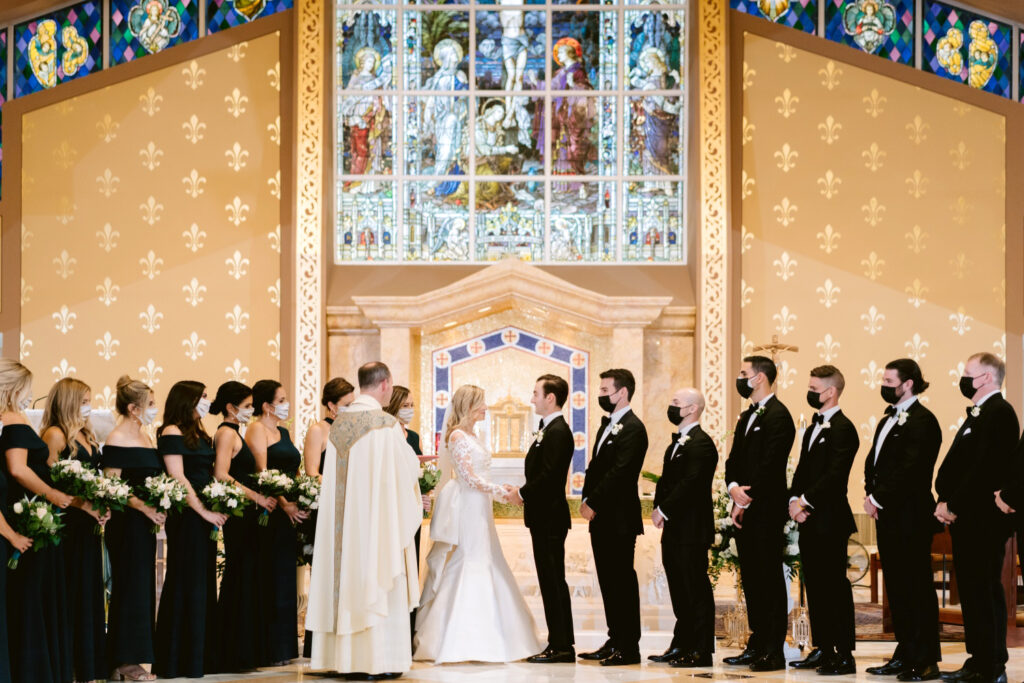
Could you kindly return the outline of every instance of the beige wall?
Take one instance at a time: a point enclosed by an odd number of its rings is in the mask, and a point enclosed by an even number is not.
[[[742,226],[742,342],[745,352],[777,335],[783,343],[799,346],[799,352],[785,354],[778,389],[797,420],[811,418],[804,398],[808,370],[827,361],[841,368],[847,380],[844,410],[860,428],[861,454],[851,476],[850,498],[860,509],[863,459],[884,406],[877,394],[883,366],[894,357],[916,357],[932,385],[924,398],[942,423],[947,445],[963,416],[964,401],[956,388],[962,362],[974,351],[991,351],[1005,357],[1006,239],[1005,117],[847,64],[747,33],[744,42],[743,131],[735,142],[742,145]]]
[[[42,397],[57,378],[71,374],[92,385],[96,407],[108,407],[117,377],[126,372],[151,382],[162,396],[178,379],[197,379],[214,388],[229,378],[248,382],[280,375],[281,285],[280,36],[274,33],[27,113],[22,120],[22,257],[21,358],[35,373],[34,395]]]

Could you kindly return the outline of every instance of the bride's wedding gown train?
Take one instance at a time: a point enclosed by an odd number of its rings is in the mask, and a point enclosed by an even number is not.
[[[503,497],[502,487],[490,481],[490,454],[474,436],[455,430],[451,438],[450,453],[455,477],[438,492],[429,534],[433,543],[427,558],[427,574],[417,615],[414,659],[437,662],[507,662],[523,659],[544,649],[536,634],[534,621],[501,550],[492,511],[492,496]]]

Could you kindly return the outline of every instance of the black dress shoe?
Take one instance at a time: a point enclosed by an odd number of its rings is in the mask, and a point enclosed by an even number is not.
[[[562,650],[549,647],[543,653],[526,658],[528,663],[546,664],[555,663],[574,663],[576,660],[576,655],[573,648]]]
[[[683,657],[688,654],[683,648],[671,647],[660,655],[649,655],[647,659],[650,661],[658,663],[663,663],[682,658]]]
[[[740,655],[726,657],[722,660],[724,664],[736,666],[742,666],[749,665],[759,658],[759,654],[753,650],[748,649],[743,651]]]
[[[883,665],[874,667],[868,667],[865,671],[869,674],[883,676],[891,676],[898,675],[911,668],[909,664],[900,659],[894,658]]]
[[[897,675],[897,680],[903,682],[915,682],[939,679],[940,673],[936,663],[924,665],[915,666]]]
[[[999,674],[988,674],[975,671],[971,671],[965,677],[958,679],[958,683],[1006,683],[1007,680],[1005,671]]]
[[[344,675],[347,680],[375,681],[382,680],[392,680],[400,678],[403,674],[400,672],[394,672],[375,674],[357,672]]]
[[[940,678],[945,681],[953,682],[954,683],[962,680],[968,677],[972,674],[971,663],[970,657],[959,670],[944,672],[940,672]]]
[[[641,657],[639,651],[628,654],[617,649],[611,656],[601,661],[601,666],[621,666],[632,665],[641,663]]]
[[[786,660],[782,654],[766,654],[751,663],[749,667],[751,671],[758,672],[766,672],[786,669]]]
[[[610,642],[607,642],[597,650],[592,652],[578,654],[578,658],[585,660],[594,661],[603,660],[615,653],[615,649]]]
[[[713,661],[711,653],[702,653],[694,652],[669,662],[670,666],[676,668],[688,668],[709,667],[713,666]]]
[[[850,675],[856,673],[856,662],[852,655],[847,654],[837,655],[832,656],[824,663],[815,670],[820,675],[830,676],[841,675]]]
[[[805,659],[789,662],[789,667],[797,669],[815,669],[826,663],[830,653],[828,653],[818,648],[814,648]]]

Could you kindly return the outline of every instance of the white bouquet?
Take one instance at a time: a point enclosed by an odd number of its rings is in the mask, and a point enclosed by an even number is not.
[[[187,488],[176,479],[166,474],[161,474],[157,476],[150,476],[145,479],[143,490],[137,493],[138,497],[148,506],[166,514],[173,512],[179,512],[187,506]],[[159,525],[153,525],[151,529],[152,533],[159,533]]]
[[[93,480],[90,492],[85,496],[95,511],[102,516],[109,510],[122,511],[127,507],[129,497],[132,493],[131,488],[125,481],[115,476],[98,476]]]
[[[8,521],[15,531],[32,540],[32,546],[28,549],[38,551],[49,545],[57,546],[60,542],[60,532],[64,525],[61,519],[63,513],[59,512],[49,503],[36,497],[25,497],[12,505]],[[16,569],[22,553],[16,550],[6,564],[10,570]]]
[[[57,488],[68,495],[75,497],[87,498],[90,491],[95,481],[99,476],[95,470],[77,459],[60,459],[51,466],[50,471],[51,478]]]
[[[201,499],[206,507],[215,513],[238,517],[242,516],[245,508],[250,502],[242,490],[237,484],[214,481],[205,486],[200,494]],[[212,540],[216,540],[220,529],[215,526],[210,535]]]
[[[295,483],[292,478],[278,470],[274,469],[270,469],[259,472],[257,475],[255,485],[256,490],[263,496],[272,497],[285,496],[293,490]],[[258,522],[260,526],[267,526],[269,521],[269,511],[264,508],[259,518]]]
[[[295,502],[301,510],[310,511],[317,511],[319,504],[319,499],[321,483],[318,477],[301,474],[295,479],[294,488],[292,492],[295,497]]]

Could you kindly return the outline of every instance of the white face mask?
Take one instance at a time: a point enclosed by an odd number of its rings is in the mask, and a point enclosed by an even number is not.
[[[92,408],[91,405],[83,405],[80,409],[80,415],[82,419],[88,420],[92,412]]]
[[[209,412],[211,405],[211,401],[206,398],[201,398],[198,402],[195,410],[198,415],[199,419],[204,418]]]
[[[142,413],[140,420],[143,425],[148,425],[152,424],[155,420],[158,414],[158,410],[155,406],[147,409]]]
[[[415,414],[415,408],[401,408],[398,412],[397,417],[403,424],[407,424],[411,421]]]
[[[235,417],[241,424],[246,424],[250,421],[254,414],[254,409],[251,405],[250,407],[243,409],[237,410]]]
[[[32,403],[32,397],[28,396],[19,401],[18,406],[17,405],[19,411],[24,411],[29,409]]]
[[[286,402],[284,403],[276,404],[274,407],[274,414],[278,419],[283,421],[288,419],[290,407],[290,403]]]

